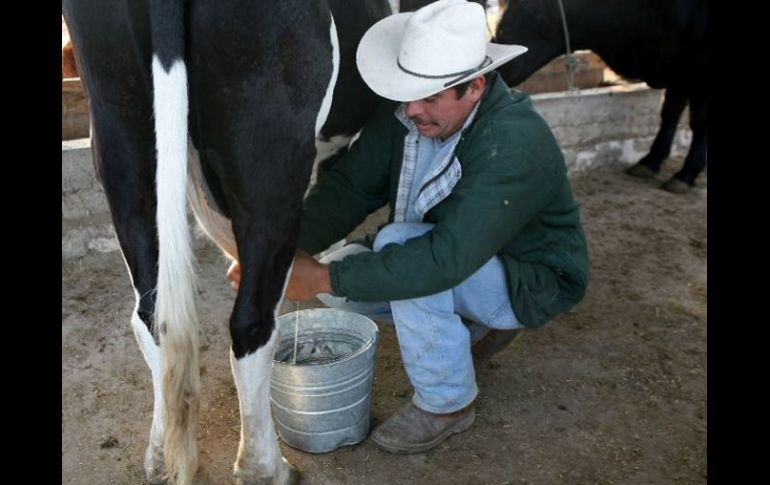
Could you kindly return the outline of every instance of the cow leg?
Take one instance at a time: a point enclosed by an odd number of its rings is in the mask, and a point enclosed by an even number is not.
[[[706,166],[707,160],[707,104],[705,96],[695,92],[690,99],[690,125],[692,132],[692,139],[689,151],[682,168],[670,179],[663,184],[662,188],[671,192],[680,193],[686,192],[695,185],[696,178]]]
[[[299,474],[289,462],[282,457],[273,426],[269,398],[272,363],[277,337],[277,331],[273,331],[269,341],[262,347],[253,353],[238,359],[231,349],[230,357],[233,374],[238,394],[241,420],[241,434],[237,457],[234,467],[234,474],[239,485],[263,483],[290,484],[298,482]],[[242,333],[246,327],[236,328],[234,333]]]
[[[156,173],[155,138],[152,124],[153,114],[149,65],[144,59],[149,59],[148,45],[134,42],[142,37],[142,25],[136,26],[126,22],[123,10],[114,9],[109,16],[99,3],[71,0],[62,5],[72,38],[85,89],[89,99],[92,128],[92,144],[96,173],[104,189],[116,233],[134,290],[136,301],[131,318],[131,327],[152,375],[154,402],[150,439],[145,458],[145,470],[149,483],[163,483],[165,472],[163,450],[164,432],[163,395],[161,389],[163,361],[154,321],[158,255],[155,215],[156,209],[155,177]],[[142,5],[133,5],[129,7],[141,11]]]
[[[157,264],[158,256],[157,237],[155,233],[154,170],[151,166],[145,166],[145,173],[135,173],[138,186],[128,183],[122,183],[111,176],[114,171],[109,169],[109,154],[104,154],[101,165],[106,173],[102,177],[106,195],[111,207],[113,222],[135,293],[136,302],[131,321],[134,334],[151,373],[153,385],[153,415],[149,443],[146,450],[144,466],[147,480],[151,484],[164,483],[165,473],[163,450],[165,421],[162,388],[163,360],[153,316],[155,307],[155,289],[157,278]],[[153,160],[152,153],[147,153],[145,158],[135,160],[132,165],[138,170],[147,159]],[[123,153],[135,152],[136,146],[123,146]],[[120,149],[121,144],[111,140],[110,147]]]
[[[298,219],[304,186],[296,180],[308,181],[312,158],[303,156],[305,169],[284,178],[280,177],[260,186],[259,207],[253,207],[247,215],[236,215],[233,219],[233,228],[238,244],[242,278],[230,323],[230,331],[233,342],[230,357],[240,405],[241,423],[241,438],[234,472],[239,483],[248,484],[265,482],[279,484],[294,483],[299,476],[281,455],[273,425],[269,398],[272,363],[277,337],[275,325],[294,253],[298,231]],[[281,211],[274,211],[274,207],[281,207]]]
[[[115,229],[134,290],[136,301],[131,320],[132,329],[152,376],[154,400],[149,444],[146,450],[144,463],[147,480],[152,484],[164,483],[165,475],[163,448],[165,423],[162,388],[163,362],[162,355],[156,332],[154,318],[158,254],[157,237],[155,233],[154,160],[152,144],[143,146],[139,139],[152,140],[152,132],[140,123],[135,123],[112,113],[110,127],[104,127],[97,116],[94,126],[94,154],[100,176],[111,211]]]
[[[162,387],[163,361],[160,347],[158,341],[154,338],[150,328],[135,310],[131,322],[135,336],[152,375],[154,399],[153,403],[153,415],[149,443],[146,449],[144,463],[146,478],[150,484],[160,484],[165,483],[165,470],[163,449],[165,422]],[[139,305],[139,294],[137,290],[137,308]]]
[[[225,140],[221,144],[209,137],[209,142],[220,147],[220,152],[211,159],[230,160],[221,169],[229,174],[222,179],[228,181],[225,194],[230,213],[241,271],[241,281],[229,324],[232,343],[230,358],[239,401],[241,421],[241,437],[234,470],[238,484],[270,483],[283,485],[297,482],[298,475],[291,465],[282,457],[273,425],[269,396],[273,357],[277,338],[276,322],[287,279],[294,256],[299,230],[299,219],[303,197],[311,172],[315,153],[313,119],[304,121],[287,110],[283,110],[271,119],[271,136],[265,138],[266,145],[253,144],[252,151],[245,151],[239,143],[229,147]]]
[[[269,396],[272,361],[276,343],[275,324],[286,281],[295,252],[302,201],[316,153],[314,141],[328,115],[340,59],[336,31],[328,13],[318,9],[302,9],[289,2],[219,2],[213,12],[197,7],[190,10],[189,86],[191,95],[190,133],[200,158],[201,168],[219,210],[230,220],[237,248],[227,252],[238,258],[241,268],[241,281],[228,326],[232,340],[230,357],[239,403],[242,431],[234,469],[237,484],[271,483],[283,485],[295,482],[299,477],[281,454],[272,419]],[[237,19],[222,30],[222,19]]]
[[[274,138],[269,147],[258,148],[248,163],[253,171],[262,175],[261,179],[237,177],[231,179],[243,181],[243,185],[231,187],[227,190],[232,219],[242,277],[229,325],[232,342],[230,358],[239,400],[241,420],[241,438],[234,470],[238,484],[272,483],[281,485],[297,482],[298,475],[291,465],[282,457],[273,424],[269,397],[273,358],[277,341],[276,320],[293,260],[299,231],[299,219],[304,192],[311,173],[315,148],[311,137],[293,133],[288,127],[296,125],[297,120],[282,117],[274,120],[276,132],[287,132],[282,138]],[[233,165],[243,167],[242,162]]]
[[[679,87],[669,87],[665,92],[661,115],[661,124],[648,154],[643,157],[639,162],[626,170],[628,174],[642,178],[654,178],[659,171],[662,164],[668,157],[680,117],[687,103],[688,95],[687,91]]]

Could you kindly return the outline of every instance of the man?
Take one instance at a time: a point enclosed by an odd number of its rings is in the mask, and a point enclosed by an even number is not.
[[[586,241],[560,149],[550,129],[524,93],[510,90],[492,69],[527,51],[522,46],[487,43],[485,12],[480,5],[462,0],[440,0],[415,12],[390,16],[377,23],[363,36],[356,55],[359,72],[374,92],[396,103],[383,103],[345,156],[321,176],[305,201],[297,253],[286,295],[291,300],[307,300],[316,296],[327,305],[394,321],[404,364],[415,392],[411,403],[372,432],[372,440],[381,448],[394,453],[417,453],[433,448],[449,436],[466,429],[474,422],[474,400],[478,394],[470,345],[482,346],[490,334],[508,340],[520,328],[540,326],[580,302],[586,290],[588,271]],[[348,234],[371,213],[389,203],[391,208],[390,223],[380,229],[373,241],[349,244],[318,262],[312,256]],[[237,285],[241,274],[235,266],[229,275]]]

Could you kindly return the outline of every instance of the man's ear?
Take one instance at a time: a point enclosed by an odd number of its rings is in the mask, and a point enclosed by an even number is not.
[[[472,80],[469,86],[468,94],[472,95],[472,101],[478,101],[483,93],[486,86],[486,80],[485,76],[481,76]]]

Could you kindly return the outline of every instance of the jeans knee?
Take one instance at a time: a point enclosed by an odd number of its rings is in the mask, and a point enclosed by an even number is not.
[[[429,231],[433,226],[433,224],[423,223],[413,223],[405,222],[403,223],[392,223],[382,228],[376,236],[373,246],[374,251],[378,252],[385,246],[391,243],[402,244],[408,240],[422,235]]]

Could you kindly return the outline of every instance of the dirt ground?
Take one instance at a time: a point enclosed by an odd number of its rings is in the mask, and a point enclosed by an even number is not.
[[[681,197],[659,190],[656,182],[629,178],[617,166],[588,172],[572,179],[588,235],[592,264],[591,286],[583,302],[542,329],[528,331],[511,347],[494,357],[477,375],[480,389],[475,426],[423,455],[395,456],[380,451],[369,441],[320,456],[281,446],[286,457],[302,471],[304,484],[483,484],[496,485],[559,484],[584,485],[706,484],[706,443],[707,193],[705,172],[695,190]],[[62,271],[62,484],[144,484],[142,465],[152,414],[151,378],[128,323],[134,299],[121,255],[115,253],[65,261]],[[198,483],[208,485],[232,484],[231,472],[239,436],[238,404],[228,361],[227,319],[234,295],[224,278],[226,265],[215,250],[205,244],[198,252],[202,274],[201,308],[203,329],[202,364],[203,386]],[[376,361],[372,425],[378,425],[411,398],[411,388],[403,370],[393,327],[381,324],[381,342]],[[682,162],[669,160],[667,176]]]

